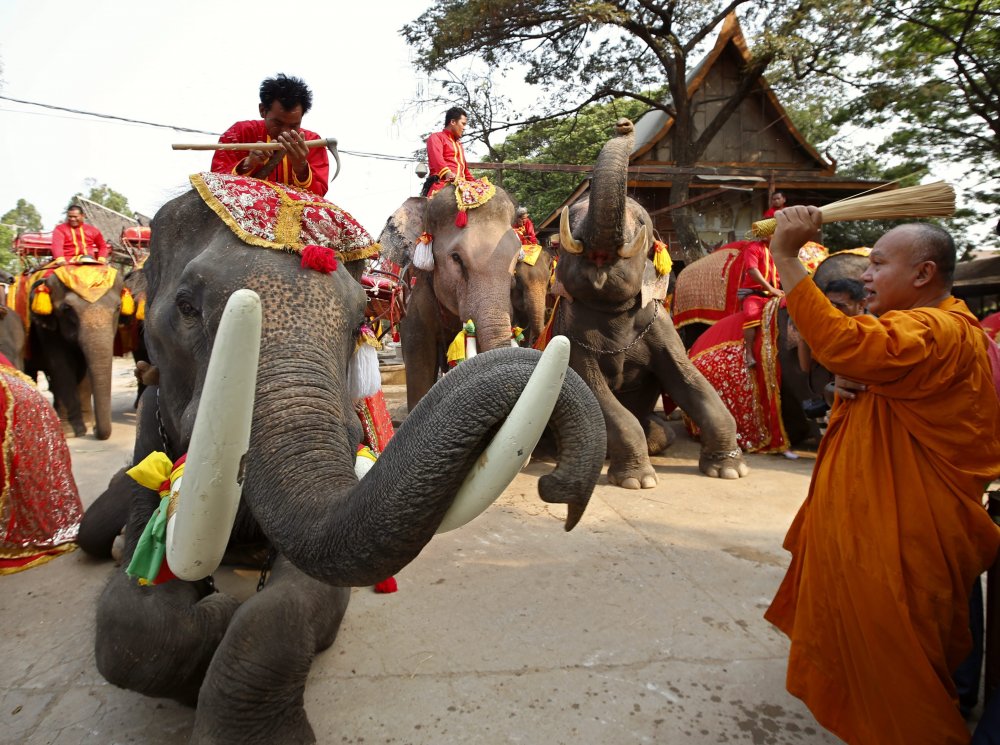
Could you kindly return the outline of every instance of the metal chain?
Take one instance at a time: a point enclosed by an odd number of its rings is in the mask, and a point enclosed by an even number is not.
[[[599,355],[608,355],[619,354],[627,351],[636,345],[649,331],[657,318],[660,305],[659,301],[653,300],[654,309],[652,317],[650,321],[634,340],[624,347],[616,350],[604,350],[592,347],[575,337],[571,336],[571,340],[576,344],[589,351]]]
[[[168,436],[161,418],[160,408],[159,385],[156,388],[156,407],[155,416],[158,427],[158,431],[161,438],[161,442],[165,452],[170,453],[169,441]]]
[[[714,461],[729,459],[737,459],[742,457],[743,453],[740,449],[733,449],[735,450],[711,452],[704,454],[709,460]]]
[[[270,549],[262,567],[257,586],[256,591],[259,592],[264,588],[266,583],[269,578],[270,572],[277,555],[277,549],[272,546]]]

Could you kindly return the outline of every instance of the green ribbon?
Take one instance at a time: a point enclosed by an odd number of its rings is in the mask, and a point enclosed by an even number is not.
[[[166,543],[167,510],[169,502],[169,494],[162,498],[159,505],[151,516],[144,529],[126,572],[130,577],[137,578],[142,585],[151,585],[159,573],[165,557]]]

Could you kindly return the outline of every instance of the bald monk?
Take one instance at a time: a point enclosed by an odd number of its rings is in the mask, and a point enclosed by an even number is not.
[[[1000,473],[1000,401],[993,387],[985,335],[965,304],[950,294],[956,251],[949,233],[931,225],[911,224],[892,229],[875,244],[862,279],[869,293],[868,308],[874,315],[844,316],[823,296],[797,259],[798,248],[816,235],[821,214],[813,207],[793,206],[779,212],[771,248],[786,290],[789,313],[818,361],[834,373],[857,382],[853,400],[838,395],[817,458],[807,499],[796,516],[783,545],[792,553],[791,565],[765,617],[791,638],[787,689],[806,703],[820,724],[848,743],[879,745],[966,745],[971,738],[959,710],[951,674],[971,650],[967,602],[974,581],[991,565],[1000,545],[1000,531],[981,504],[985,485]]]

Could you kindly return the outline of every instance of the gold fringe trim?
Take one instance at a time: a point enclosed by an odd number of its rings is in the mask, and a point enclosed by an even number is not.
[[[7,575],[17,573],[46,563],[65,554],[77,550],[77,543],[68,543],[48,549],[42,549],[44,553],[28,563],[13,567],[0,567],[0,575]],[[0,558],[11,559],[20,558],[16,556],[0,556]],[[42,553],[37,549],[29,549],[30,553]]]

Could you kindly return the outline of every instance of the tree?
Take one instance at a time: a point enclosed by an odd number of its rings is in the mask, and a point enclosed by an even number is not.
[[[95,179],[88,179],[86,182],[90,189],[89,193],[84,198],[120,213],[127,217],[134,218],[134,214],[128,204],[128,200],[125,196],[104,184],[97,185]],[[84,197],[82,192],[78,192],[74,197]]]
[[[568,4],[559,0],[439,0],[428,10],[401,30],[406,40],[416,50],[418,66],[429,72],[465,58],[481,58],[485,64],[502,72],[523,65],[525,82],[541,86],[546,97],[527,120],[538,121],[578,112],[590,103],[628,97],[666,113],[674,120],[668,135],[676,166],[693,166],[772,62],[777,59],[803,60],[793,71],[822,67],[834,72],[847,52],[855,49],[858,28],[864,28],[866,0],[773,0],[765,5],[746,0],[579,0]],[[737,11],[755,42],[752,60],[742,70],[731,95],[721,102],[702,127],[695,124],[700,113],[688,94],[687,83],[692,61],[700,58],[714,31],[728,15]],[[681,244],[694,256],[702,253],[690,207],[674,209],[672,217]],[[675,176],[670,193],[671,204],[686,201],[692,176]],[[668,97],[650,94],[666,87]]]
[[[0,220],[0,267],[7,271],[14,272],[19,270],[19,262],[12,250],[13,240],[22,232],[42,231],[41,217],[36,207],[24,199],[19,199],[15,207],[4,214]]]
[[[608,103],[588,105],[574,115],[563,119],[529,124],[507,137],[503,143],[503,159],[488,159],[497,162],[523,162],[592,165],[609,135],[608,123],[623,117],[635,119],[649,107],[632,99],[617,99]],[[550,215],[585,176],[580,173],[523,171],[511,170],[504,174],[504,187],[536,216]]]

